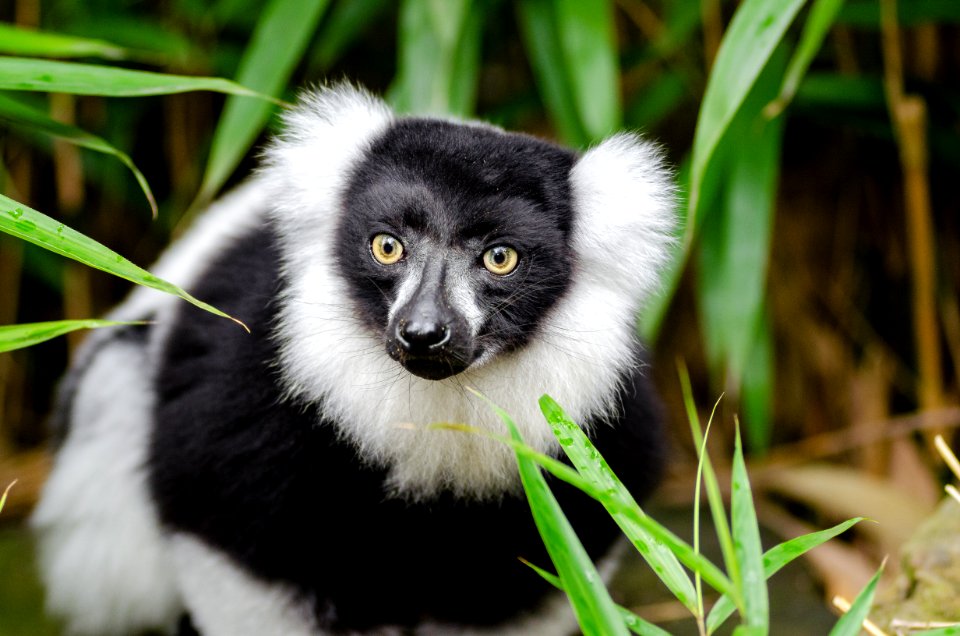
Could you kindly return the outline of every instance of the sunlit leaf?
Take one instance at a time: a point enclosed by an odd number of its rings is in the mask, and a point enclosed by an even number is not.
[[[536,463],[521,454],[516,454],[522,483],[528,498],[535,522],[549,554],[556,568],[584,634],[602,636],[627,635],[627,630],[599,574],[563,513]],[[508,413],[488,401],[491,407],[508,428],[511,438],[518,442],[524,441]]]
[[[178,287],[147,272],[96,241],[37,211],[0,194],[0,231],[7,233],[61,255],[144,286],[153,288],[179,297],[202,309],[237,322],[246,329],[242,322],[197,299]]]
[[[632,522],[632,516],[644,515],[643,511],[578,425],[568,418],[559,405],[550,396],[544,395],[539,400],[540,407],[565,453],[581,475],[603,493],[602,503],[623,532],[678,600],[692,611],[696,611],[696,594],[690,579],[672,552],[650,535],[646,530]],[[631,515],[625,514],[623,510],[632,510]]]
[[[557,0],[555,4],[556,22],[563,57],[553,63],[562,62],[567,74],[566,82],[570,87],[575,106],[583,126],[591,141],[602,139],[620,128],[622,115],[620,107],[618,55],[612,2],[608,0]]]
[[[278,97],[288,82],[330,0],[271,0],[264,8],[241,59],[236,77],[238,83],[263,94]],[[247,152],[267,121],[274,106],[264,101],[235,95],[228,98],[212,140],[209,158],[198,198],[198,202],[206,202],[216,194]]]
[[[862,516],[845,521],[831,528],[797,537],[775,546],[766,552],[763,557],[764,577],[768,579],[788,564],[812,549],[839,535],[863,519]],[[735,611],[735,607],[729,596],[724,595],[720,597],[711,610],[706,621],[708,633],[712,633]]]
[[[828,636],[858,636],[861,632],[862,624],[869,614],[878,582],[883,571],[882,566],[855,599],[850,608],[838,621],[830,632]]]
[[[745,613],[743,617],[745,625],[760,629],[763,634],[769,629],[769,604],[758,523],[753,501],[753,496],[744,461],[739,429],[735,435],[735,449],[732,467],[731,486],[731,523],[736,557],[741,569],[741,593],[744,600]]]
[[[628,629],[639,636],[669,636],[668,632],[644,619],[618,604],[617,609]],[[565,591],[561,580],[556,576],[531,563],[521,559],[526,565],[532,569],[545,580],[559,590]]]
[[[25,127],[45,134],[60,138],[85,148],[113,156],[130,169],[145,195],[155,217],[158,208],[148,183],[127,154],[122,152],[103,139],[74,126],[59,122],[51,118],[44,112],[0,94],[0,120],[6,120],[21,127]]]
[[[406,0],[401,6],[399,33],[399,64],[397,76],[390,92],[390,98],[396,109],[403,112],[468,116],[472,114],[479,71],[480,28],[482,13],[477,5],[469,0]]]
[[[72,94],[123,97],[145,96],[200,91],[210,91],[272,99],[225,79],[164,74],[69,62],[10,57],[0,57],[0,89],[65,93]]]
[[[88,320],[67,320],[33,323],[25,323],[0,326],[0,352],[4,352],[31,346],[77,330],[127,325],[143,324],[145,323],[87,319]]]
[[[560,135],[566,142],[576,146],[586,146],[591,139],[580,118],[573,94],[573,90],[562,63],[563,56],[561,43],[557,30],[554,4],[549,0],[520,0],[516,5],[524,43],[537,85],[547,109]]]
[[[789,64],[777,99],[769,104],[765,111],[766,117],[774,117],[780,114],[795,95],[797,88],[823,42],[839,11],[843,5],[844,0],[815,0],[806,20],[801,37]]]
[[[750,90],[805,0],[745,0],[738,8],[724,36],[711,73],[701,107],[694,139],[687,237],[689,243],[700,220],[700,211],[704,203],[701,199],[707,174],[717,146]]]

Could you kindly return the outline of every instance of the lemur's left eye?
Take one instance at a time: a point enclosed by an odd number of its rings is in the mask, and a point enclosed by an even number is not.
[[[404,250],[403,245],[397,238],[389,234],[381,233],[374,236],[371,242],[371,250],[374,257],[379,263],[386,265],[391,265],[397,262],[402,258]]]
[[[514,271],[517,266],[519,259],[517,251],[511,247],[505,246],[496,246],[486,251],[483,256],[483,263],[486,269],[492,273],[500,276],[504,276]]]

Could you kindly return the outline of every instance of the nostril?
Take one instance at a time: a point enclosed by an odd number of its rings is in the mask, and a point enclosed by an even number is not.
[[[400,324],[397,331],[398,339],[401,345],[409,352],[421,351],[428,349],[434,349],[443,345],[450,340],[450,331],[447,325],[436,322],[409,321]]]

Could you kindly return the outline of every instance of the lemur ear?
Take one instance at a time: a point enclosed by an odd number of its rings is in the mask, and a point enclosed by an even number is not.
[[[584,153],[571,169],[570,178],[575,214],[572,242],[578,257],[580,276],[587,276],[593,284],[610,286],[618,293],[629,295],[635,304],[641,303],[656,287],[660,271],[666,263],[675,243],[675,187],[658,148],[634,134],[621,133],[611,137]]]
[[[284,241],[295,254],[299,247],[311,245],[322,234],[329,231],[338,217],[340,199],[352,169],[378,136],[383,133],[393,120],[394,115],[383,101],[358,88],[344,83],[300,93],[295,107],[283,115],[283,130],[263,153],[262,182],[271,192],[271,214]]]

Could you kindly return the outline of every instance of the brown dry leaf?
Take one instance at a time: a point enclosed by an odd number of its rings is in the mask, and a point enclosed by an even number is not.
[[[840,519],[863,516],[878,522],[862,524],[861,531],[877,543],[883,555],[893,553],[910,537],[917,527],[932,512],[932,506],[911,494],[904,493],[887,480],[867,475],[850,468],[821,464],[813,464],[805,466],[777,469],[764,474],[758,487],[780,493],[810,505],[830,517]]]

